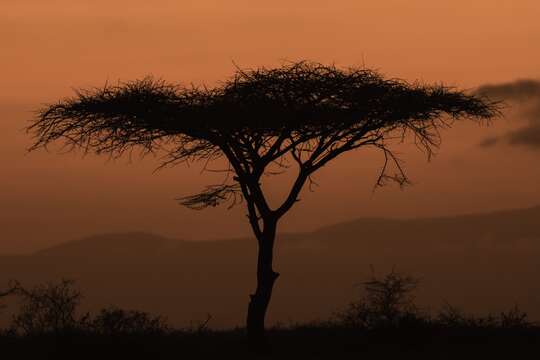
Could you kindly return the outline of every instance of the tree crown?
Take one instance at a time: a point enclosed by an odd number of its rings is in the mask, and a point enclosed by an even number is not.
[[[35,136],[34,149],[60,139],[65,140],[65,145],[99,153],[121,154],[137,146],[148,152],[166,148],[167,158],[163,164],[194,160],[210,160],[223,156],[228,159],[235,175],[234,183],[210,187],[203,193],[184,199],[184,204],[195,208],[218,204],[240,190],[245,198],[253,196],[255,202],[264,203],[257,190],[259,180],[270,164],[282,164],[281,160],[286,154],[299,164],[299,181],[292,187],[298,191],[311,174],[341,153],[363,146],[373,146],[384,152],[385,162],[377,184],[388,178],[404,183],[406,179],[398,160],[386,145],[390,139],[411,133],[419,146],[429,153],[439,144],[439,128],[449,125],[452,120],[463,118],[488,119],[498,114],[498,103],[441,85],[427,85],[386,78],[375,71],[362,68],[341,69],[334,66],[305,61],[299,61],[276,68],[237,69],[235,75],[214,88],[181,86],[150,78],[85,90],[78,90],[75,96],[41,108],[29,129]],[[397,164],[398,174],[392,177],[385,173],[389,160]],[[258,205],[260,212],[268,211],[265,205]]]

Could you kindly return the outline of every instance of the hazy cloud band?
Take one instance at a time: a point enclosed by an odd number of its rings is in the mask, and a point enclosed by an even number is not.
[[[486,96],[495,100],[518,103],[521,105],[518,109],[518,117],[526,121],[526,125],[518,130],[511,131],[501,136],[488,138],[483,141],[480,145],[486,147],[497,145],[503,143],[514,145],[520,145],[535,149],[540,151],[540,81],[532,79],[523,79],[508,83],[483,85],[476,90],[477,95]]]

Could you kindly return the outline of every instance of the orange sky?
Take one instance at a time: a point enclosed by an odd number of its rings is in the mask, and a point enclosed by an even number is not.
[[[249,230],[240,207],[229,212],[220,208],[197,213],[181,208],[172,200],[220,179],[210,174],[200,175],[198,167],[173,169],[151,174],[158,163],[151,159],[129,163],[125,160],[114,161],[77,154],[24,153],[30,141],[22,130],[38,105],[72,94],[72,87],[103,85],[105,81],[128,80],[151,74],[173,81],[213,84],[234,72],[233,61],[243,67],[279,65],[281,61],[302,59],[375,68],[390,76],[472,88],[487,83],[509,82],[519,78],[540,78],[540,21],[540,2],[531,0],[375,1],[273,1],[258,6],[249,1],[198,1],[4,0],[0,4],[0,67],[3,71],[0,92],[0,162],[2,166],[0,185],[4,208],[0,225],[6,235],[0,234],[0,252],[22,250],[93,233],[110,231],[143,230],[177,237],[203,239],[247,234]],[[477,144],[486,137],[520,125],[511,115],[487,128],[465,123],[445,133],[440,154],[429,165],[419,153],[404,150],[403,156],[415,185],[403,192],[391,187],[370,193],[380,158],[370,152],[350,154],[324,169],[317,178],[320,187],[313,193],[307,192],[283,224],[285,230],[303,230],[361,216],[417,216],[440,215],[540,204],[538,152],[508,147],[480,148]],[[286,184],[281,181],[267,185],[273,193],[279,193]]]

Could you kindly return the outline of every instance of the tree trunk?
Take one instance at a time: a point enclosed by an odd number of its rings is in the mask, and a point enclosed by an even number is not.
[[[269,350],[268,342],[265,336],[265,317],[270,300],[274,284],[279,275],[278,273],[273,271],[272,265],[273,257],[273,249],[276,232],[277,222],[273,220],[271,221],[265,221],[263,233],[258,240],[257,282],[256,292],[250,296],[250,301],[248,306],[247,319],[247,331],[248,341],[251,349],[258,352],[265,352]]]

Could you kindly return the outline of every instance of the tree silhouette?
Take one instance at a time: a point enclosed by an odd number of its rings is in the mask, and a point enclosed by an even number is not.
[[[23,287],[18,281],[13,281],[10,285],[12,294],[18,297],[19,303],[19,311],[13,316],[12,323],[12,329],[21,334],[32,335],[51,333],[59,334],[68,331],[72,331],[80,327],[84,321],[82,321],[76,317],[76,311],[82,298],[81,292],[75,288],[73,280],[62,279],[59,283],[48,283],[30,288]]]
[[[181,86],[150,78],[85,90],[78,90],[75,96],[41,108],[28,129],[36,137],[31,151],[60,139],[69,150],[77,148],[99,154],[106,153],[116,157],[139,147],[143,153],[166,152],[162,166],[194,161],[210,161],[225,157],[228,165],[227,173],[233,173],[222,184],[209,186],[202,193],[182,198],[181,202],[190,208],[199,209],[241,199],[245,201],[249,221],[258,243],[257,286],[250,299],[247,315],[248,342],[256,347],[265,346],[264,321],[274,283],[279,275],[272,267],[274,243],[278,221],[293,207],[303,187],[317,170],[345,152],[368,146],[381,150],[384,157],[376,185],[383,185],[386,180],[393,180],[402,185],[408,182],[399,160],[388,146],[395,139],[403,139],[410,134],[418,146],[430,155],[440,142],[439,129],[451,125],[454,120],[463,118],[486,119],[498,114],[497,103],[440,85],[411,84],[397,79],[386,79],[375,71],[361,68],[344,69],[306,61],[283,64],[277,68],[237,69],[234,76],[214,88]],[[261,176],[274,174],[273,167],[286,167],[292,163],[297,167],[297,174],[288,194],[278,206],[271,207],[261,184]]]

